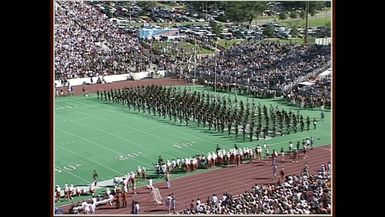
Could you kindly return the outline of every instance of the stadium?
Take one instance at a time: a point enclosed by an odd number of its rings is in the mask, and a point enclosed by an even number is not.
[[[294,215],[315,214],[331,215],[333,210],[333,141],[332,126],[333,122],[331,20],[331,2],[257,2],[123,1],[54,1],[54,123],[54,163],[52,194],[55,214],[110,214],[114,215],[159,214],[197,215],[281,214]]]

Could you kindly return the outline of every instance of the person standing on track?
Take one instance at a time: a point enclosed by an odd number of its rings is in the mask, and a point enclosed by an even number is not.
[[[172,209],[174,214],[175,214],[176,204],[176,198],[173,192],[171,195],[172,200],[171,198],[171,209]]]
[[[135,214],[139,215],[140,213],[140,205],[138,201],[136,201],[134,205],[134,214]]]
[[[278,168],[276,163],[275,162],[272,166],[272,169],[274,178],[277,178]]]
[[[309,146],[308,145],[304,145],[303,152],[303,159],[306,159],[307,158],[308,148]]]
[[[257,154],[257,160],[262,160],[262,149],[258,143],[256,150]]]
[[[170,194],[169,194],[166,199],[166,203],[165,204],[168,211],[168,213],[169,215],[171,211],[172,201],[171,203],[172,199],[172,198]]]
[[[296,147],[294,150],[293,158],[292,162],[293,162],[297,163],[298,161],[298,150]]]
[[[150,179],[148,179],[149,184],[147,186],[150,190],[150,194],[152,192],[154,188],[153,185],[153,181],[150,177]]]
[[[171,182],[170,178],[171,180],[170,172],[167,171],[165,177],[166,184],[168,189],[172,188],[171,187]]]
[[[309,167],[306,161],[305,164],[303,171],[303,174],[307,176],[309,175]]]
[[[269,145],[268,147],[265,143],[264,145],[265,151],[265,162],[268,160],[269,156]]]
[[[88,97],[88,94],[86,93],[86,89],[83,85],[82,90],[82,95],[86,97]]]
[[[127,206],[127,197],[129,196],[127,196],[125,191],[123,191],[122,194],[122,208],[128,207]]]
[[[285,172],[283,167],[280,171],[280,178],[282,182],[284,180]]]

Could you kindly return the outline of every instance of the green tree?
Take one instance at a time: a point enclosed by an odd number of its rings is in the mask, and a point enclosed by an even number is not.
[[[208,8],[208,9],[213,7],[214,5],[216,6],[220,4],[219,2],[211,1],[190,1],[186,3],[188,3],[189,8],[194,10],[198,12],[202,12],[204,9]]]
[[[156,7],[157,4],[156,1],[139,1],[137,2],[138,6],[139,6],[144,9],[146,10],[148,9],[152,9],[152,8]]]
[[[297,18],[297,14],[298,15],[296,11],[292,11],[291,13],[290,11],[290,15],[289,13],[290,18],[294,19]]]
[[[212,28],[212,32],[218,36],[219,36],[223,29],[223,25],[220,24],[215,22],[210,22],[210,27]]]
[[[309,12],[311,16],[314,16],[316,12],[313,8],[313,10],[311,9],[309,9]]]
[[[288,17],[287,16],[286,12],[282,12],[280,13],[279,14],[279,19],[284,20]]]
[[[298,9],[305,9],[306,1],[284,1],[280,2],[282,7],[284,11],[290,11]],[[311,1],[313,2],[309,2],[309,12],[314,11],[323,10],[321,9],[327,6],[327,2],[321,1]]]
[[[262,14],[262,13],[266,8],[266,2],[253,1],[245,2],[236,2],[232,1],[232,2],[228,1],[230,2],[223,2],[223,8],[225,9],[225,13],[226,15],[231,21],[236,22],[244,22],[248,21],[249,26],[253,20],[257,18],[258,15]]]
[[[297,37],[299,35],[298,28],[297,26],[292,26],[290,31],[290,35],[293,37]]]
[[[263,33],[266,37],[271,38],[273,36],[274,32],[273,26],[272,25],[268,25],[264,27],[263,32]]]
[[[248,22],[249,27],[254,19],[255,20],[258,16],[262,14],[262,13],[267,7],[265,2],[251,1],[253,2],[246,2],[246,6],[245,10]]]
[[[305,12],[306,11],[302,10],[301,11],[299,14],[299,15],[301,19],[305,19]]]

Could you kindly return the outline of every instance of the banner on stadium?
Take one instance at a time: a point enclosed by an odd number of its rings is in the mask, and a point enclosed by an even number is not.
[[[155,29],[157,28],[143,28],[138,30],[137,34],[140,40],[141,39],[145,39],[149,37],[153,37],[158,38],[161,36],[175,36],[179,35],[179,29],[173,28]]]

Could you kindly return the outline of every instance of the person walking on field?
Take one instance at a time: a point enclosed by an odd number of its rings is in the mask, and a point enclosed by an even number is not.
[[[316,130],[317,122],[315,118],[313,120],[313,126],[314,130]]]
[[[93,179],[95,183],[96,184],[97,184],[98,174],[97,175],[95,168],[93,171]]]

